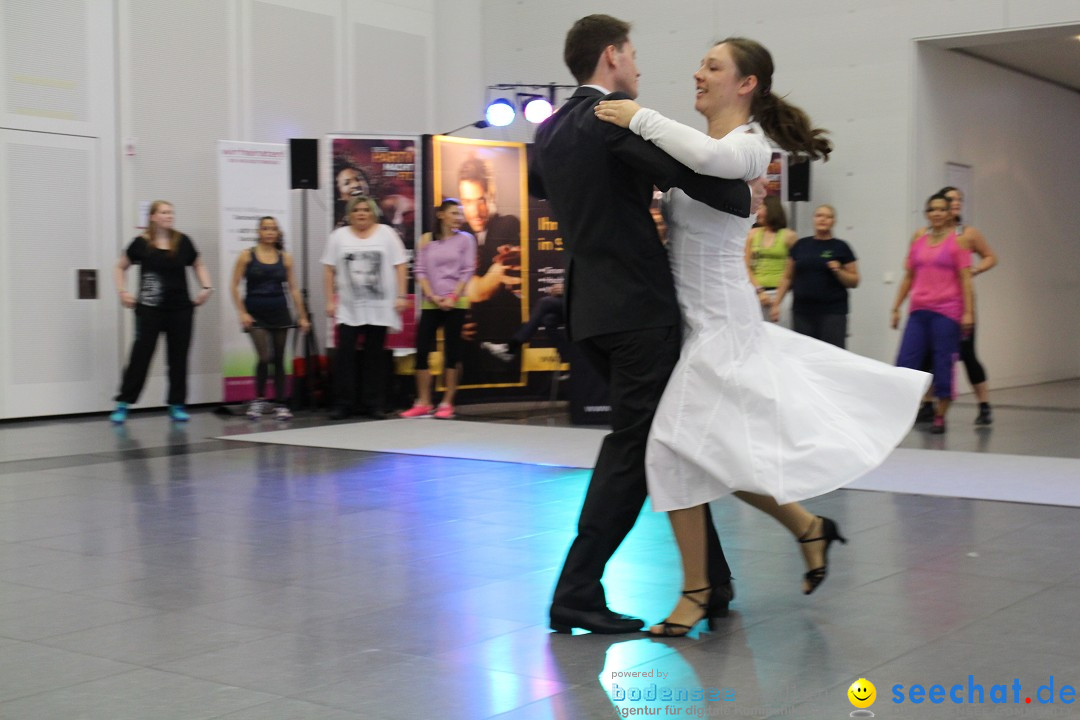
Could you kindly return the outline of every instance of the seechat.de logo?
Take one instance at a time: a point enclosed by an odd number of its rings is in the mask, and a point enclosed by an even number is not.
[[[848,689],[847,695],[850,702],[857,710],[850,712],[850,717],[874,717],[874,713],[868,709],[873,705],[876,699],[876,688],[870,681],[864,678],[858,678]]]

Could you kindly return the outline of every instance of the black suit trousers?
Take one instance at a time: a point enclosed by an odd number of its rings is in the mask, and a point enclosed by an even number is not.
[[[646,498],[645,458],[646,442],[656,408],[679,355],[680,335],[678,327],[661,327],[615,333],[587,338],[578,344],[592,365],[607,382],[610,390],[612,432],[605,437],[588,487],[578,523],[578,534],[570,548],[554,593],[553,604],[571,609],[594,610],[606,608],[606,600],[601,580],[606,564],[635,523]],[[709,513],[707,514],[710,583],[717,585],[730,581],[730,572]]]

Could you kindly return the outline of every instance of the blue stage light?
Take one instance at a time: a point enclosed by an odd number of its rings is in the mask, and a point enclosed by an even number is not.
[[[531,123],[539,123],[544,121],[552,114],[553,110],[551,102],[546,98],[539,96],[533,96],[525,101],[523,108],[523,113],[526,120]]]
[[[502,127],[508,125],[514,121],[516,114],[514,107],[510,101],[504,98],[499,98],[490,103],[486,110],[485,117],[487,121],[491,126]]]

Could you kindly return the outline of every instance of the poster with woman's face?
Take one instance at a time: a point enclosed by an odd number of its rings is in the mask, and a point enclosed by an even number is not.
[[[338,136],[330,138],[330,178],[329,187],[332,198],[332,227],[336,228],[349,224],[345,214],[346,205],[352,197],[367,196],[374,198],[380,210],[379,222],[393,227],[399,234],[408,251],[414,247],[418,226],[417,200],[418,142],[417,138],[380,138],[365,136]]]
[[[400,236],[410,261],[408,291],[412,293],[411,258],[419,236],[422,213],[418,211],[418,183],[421,172],[420,141],[419,137],[388,137],[357,135],[328,136],[329,157],[324,167],[329,168],[329,176],[325,185],[330,196],[331,228],[336,229],[349,224],[345,212],[350,199],[361,196],[373,197],[380,211],[378,222],[392,227]],[[368,270],[365,280],[365,258],[357,257],[349,278],[360,296],[376,298],[388,292]],[[415,318],[413,313],[404,313],[402,331],[388,335],[387,348],[407,348],[415,346]]]

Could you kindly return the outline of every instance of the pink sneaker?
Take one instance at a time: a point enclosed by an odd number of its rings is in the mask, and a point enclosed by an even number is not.
[[[400,417],[405,418],[413,418],[430,417],[433,409],[430,405],[426,405],[416,404],[410,409],[400,413]]]
[[[455,416],[455,411],[453,405],[440,405],[434,413],[434,417],[437,419],[453,419]]]

